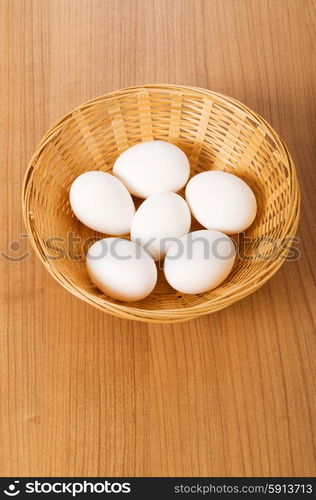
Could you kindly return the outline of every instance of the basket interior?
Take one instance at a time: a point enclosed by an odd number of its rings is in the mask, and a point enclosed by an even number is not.
[[[27,185],[27,215],[36,245],[53,274],[75,291],[101,307],[111,303],[137,310],[181,310],[206,302],[219,301],[252,284],[266,272],[271,262],[262,258],[263,252],[272,253],[268,238],[274,241],[285,238],[291,204],[291,181],[287,159],[268,130],[253,116],[233,102],[212,93],[204,94],[186,89],[141,88],[99,98],[72,112],[48,133],[33,160]],[[192,175],[209,169],[222,170],[236,174],[247,182],[254,191],[258,206],[257,218],[245,234],[254,241],[238,243],[241,252],[228,279],[216,289],[200,295],[182,295],[169,286],[160,269],[157,287],[151,295],[139,302],[123,303],[106,296],[92,284],[88,276],[85,265],[84,256],[92,241],[104,236],[86,227],[78,221],[72,212],[69,202],[69,187],[78,175],[89,170],[111,171],[114,162],[120,153],[137,142],[158,139],[174,143],[186,153],[190,161]],[[244,259],[245,255],[252,255],[251,260]],[[193,222],[193,230],[199,226]],[[259,250],[260,258],[255,257]]]

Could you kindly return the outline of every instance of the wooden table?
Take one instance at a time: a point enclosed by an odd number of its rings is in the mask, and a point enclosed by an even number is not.
[[[315,289],[313,283],[316,244],[312,205],[315,188],[315,62],[315,0],[1,0],[0,30],[1,148],[1,244],[0,431],[0,475],[95,476],[103,475],[248,476],[306,476],[315,474],[315,443],[312,430],[315,425],[315,371],[315,343],[313,321],[315,314]],[[70,295],[50,277],[28,244],[21,216],[21,185],[29,157],[44,132],[62,115],[86,100],[121,87],[152,82],[192,85],[209,88],[237,98],[266,118],[285,139],[296,163],[302,192],[299,261],[287,263],[259,292],[216,314],[183,324],[161,326],[120,320],[96,310]]]

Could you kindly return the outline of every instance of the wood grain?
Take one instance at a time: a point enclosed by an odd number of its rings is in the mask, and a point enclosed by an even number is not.
[[[310,0],[0,0],[0,48],[1,252],[0,421],[0,474],[6,476],[164,475],[189,476],[315,476],[315,310],[314,264],[315,260],[315,225],[312,208],[315,189],[315,65],[312,60],[315,45],[316,3]],[[179,325],[149,325],[115,319],[72,297],[49,276],[27,243],[21,216],[21,185],[27,162],[39,138],[54,121],[81,102],[117,88],[150,82],[198,85],[238,98],[266,118],[284,138],[296,162],[302,193],[302,213],[299,234],[301,255],[299,261],[287,263],[259,292],[219,313]],[[7,261],[22,256],[26,251],[31,254],[20,262]]]

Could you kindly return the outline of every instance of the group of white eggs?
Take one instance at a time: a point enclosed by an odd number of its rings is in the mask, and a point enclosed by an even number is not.
[[[170,143],[156,140],[141,143],[129,148],[118,157],[113,168],[113,175],[100,171],[88,171],[76,178],[70,189],[70,202],[73,212],[82,223],[99,232],[115,236],[100,239],[89,248],[86,259],[87,269],[91,279],[98,288],[113,298],[126,301],[141,300],[152,292],[157,282],[157,269],[154,261],[164,260],[163,267],[166,280],[176,290],[185,294],[203,293],[216,287],[228,276],[234,264],[236,253],[234,244],[227,234],[235,234],[248,228],[255,218],[257,207],[255,196],[249,186],[237,176],[220,171],[208,171],[197,174],[188,181],[190,170],[188,158],[181,149]],[[191,214],[206,229],[190,232]],[[144,200],[136,211],[131,194]],[[186,185],[185,200],[176,193]],[[131,240],[116,237],[130,234]]]

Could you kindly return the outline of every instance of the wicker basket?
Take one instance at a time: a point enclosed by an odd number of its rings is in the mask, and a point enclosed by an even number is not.
[[[234,99],[204,89],[166,85],[147,85],[124,89],[95,99],[80,106],[65,116],[47,132],[35,150],[26,174],[23,191],[23,210],[26,227],[33,245],[42,262],[57,281],[73,294],[98,308],[123,318],[146,321],[173,322],[186,320],[219,310],[255,291],[275,273],[283,262],[297,228],[299,213],[299,188],[293,162],[284,144],[273,129],[259,116]],[[117,156],[131,145],[153,139],[169,141],[179,146],[189,157],[192,175],[205,170],[218,169],[233,173],[246,180],[256,195],[258,206],[257,218],[245,234],[253,239],[245,244],[239,241],[240,254],[228,279],[219,287],[209,292],[197,295],[183,295],[170,288],[160,270],[157,287],[151,295],[139,302],[125,303],[107,297],[93,285],[88,276],[83,257],[91,240],[102,236],[81,224],[71,212],[68,197],[70,185],[77,176],[87,170],[110,171]]]

